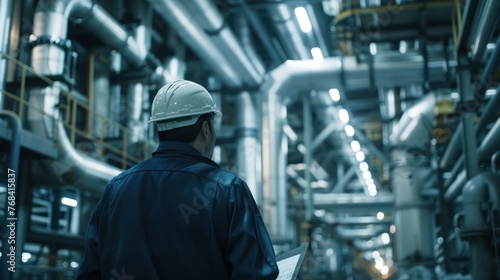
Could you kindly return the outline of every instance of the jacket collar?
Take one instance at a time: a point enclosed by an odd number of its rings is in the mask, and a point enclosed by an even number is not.
[[[217,167],[221,167],[212,160],[204,156],[197,150],[192,146],[186,143],[178,141],[161,141],[156,151],[151,155],[154,157],[165,155],[173,155],[175,154],[179,156],[187,157],[195,159]]]

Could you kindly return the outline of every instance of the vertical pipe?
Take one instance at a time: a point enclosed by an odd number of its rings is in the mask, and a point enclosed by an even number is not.
[[[4,31],[0,33],[0,52],[9,53],[9,39],[12,20],[13,2],[12,0],[2,0],[0,3],[0,25]],[[7,76],[7,60],[0,56],[0,89],[4,89]],[[2,110],[4,105],[4,95],[0,92],[0,110]]]
[[[474,95],[471,86],[471,76],[468,58],[465,54],[457,54],[458,58],[458,80],[462,107],[461,118],[461,123],[463,134],[462,133],[463,141],[463,149],[465,156],[465,163],[467,175],[467,178],[470,179],[479,173],[476,136],[474,126],[475,119],[474,104]]]
[[[489,202],[488,186],[485,178],[492,174],[482,173],[468,181],[462,192],[464,200],[463,203],[465,215],[463,232],[464,230],[464,234],[471,232],[469,240],[469,250],[471,261],[471,271],[472,279],[499,279],[495,277],[495,257],[490,253],[491,247],[490,242],[488,237],[491,233],[490,224],[487,220],[486,212],[484,209],[484,205]]]
[[[139,82],[129,85],[127,95],[128,116],[127,127],[129,131],[128,134],[128,143],[136,143],[144,139],[144,134],[145,130],[142,126],[142,117],[141,119],[143,101],[144,93],[144,85]]]
[[[248,91],[244,91],[239,93],[236,100],[236,107],[238,114],[238,126],[236,134],[237,140],[237,150],[238,166],[239,170],[238,174],[245,180],[253,195],[257,205],[262,206],[262,187],[259,183],[257,171],[259,163],[257,156],[259,149],[257,118],[257,111],[255,99],[255,96],[250,95]]]
[[[305,222],[311,221],[313,214],[314,209],[313,208],[313,195],[311,185],[311,175],[310,168],[312,164],[312,153],[313,153],[311,145],[312,141],[312,117],[310,97],[307,94],[303,99],[303,115],[304,137],[304,144],[306,148],[305,161],[306,166],[305,175],[305,179],[307,183],[307,187],[306,192],[307,195],[305,204],[306,206],[305,218]]]
[[[278,235],[286,239],[290,236],[291,231],[290,227],[289,229],[290,224],[288,220],[288,199],[286,169],[287,164],[288,144],[288,138],[284,136],[282,129],[283,125],[280,119],[280,125],[278,129],[280,130],[280,140],[279,142],[281,145],[278,152],[279,156],[278,157],[278,177],[279,183],[277,187],[278,193],[277,199],[278,215],[277,223],[278,227]],[[283,103],[280,108],[286,112],[286,107]]]

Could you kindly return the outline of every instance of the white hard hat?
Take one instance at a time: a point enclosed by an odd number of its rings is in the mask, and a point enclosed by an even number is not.
[[[208,91],[202,86],[193,82],[185,80],[177,80],[162,87],[157,93],[153,101],[151,115],[149,122],[156,122],[159,131],[163,131],[195,124],[200,116],[209,113],[214,113],[215,118],[222,116]]]

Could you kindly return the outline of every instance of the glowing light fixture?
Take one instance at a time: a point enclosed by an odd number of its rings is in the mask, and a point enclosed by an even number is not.
[[[339,117],[342,123],[347,123],[349,120],[349,115],[347,111],[348,110],[342,109],[340,109],[338,113],[339,115]]]
[[[340,94],[338,89],[334,88],[333,88],[329,90],[329,94],[331,98],[334,102],[336,102],[340,100]]]
[[[296,7],[294,11],[300,27],[303,32],[306,33],[310,32],[312,30],[312,26],[306,10],[304,7]]]
[[[356,152],[360,151],[360,143],[357,141],[351,141],[351,147],[354,152]]]
[[[320,62],[324,61],[324,58],[321,49],[317,47],[315,47],[311,49],[311,54],[314,60],[318,62]]]
[[[361,162],[359,165],[359,167],[362,172],[367,171],[368,171],[369,168],[367,163],[365,162]]]
[[[78,204],[77,200],[71,198],[65,197],[64,196],[61,200],[61,203],[68,206],[72,207],[76,207]]]
[[[346,125],[344,128],[345,132],[347,136],[352,137],[355,133],[354,128],[350,125]]]
[[[362,151],[358,151],[357,153],[356,151],[356,159],[360,162],[364,161],[365,160],[365,156],[363,152]]]

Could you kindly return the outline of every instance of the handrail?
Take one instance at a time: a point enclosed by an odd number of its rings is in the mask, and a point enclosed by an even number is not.
[[[121,168],[126,169],[128,161],[138,163],[149,156],[145,149],[142,154],[142,159],[127,153],[127,135],[132,132],[127,128],[114,120],[95,112],[89,105],[73,97],[70,91],[60,87],[58,83],[47,77],[38,73],[31,67],[12,56],[0,51],[0,57],[6,58],[9,62],[13,62],[21,71],[21,78],[19,82],[19,95],[7,91],[7,89],[0,89],[0,93],[13,102],[11,110],[16,112],[23,125],[24,107],[26,106],[45,116],[52,118],[56,122],[63,118],[62,123],[69,133],[71,143],[74,148],[78,137],[93,142],[98,142],[97,151],[98,159],[103,160],[104,152],[108,151],[118,155],[122,159]],[[56,87],[60,90],[60,94],[66,98],[65,104],[59,104],[58,108],[61,112],[58,117],[50,116],[40,107],[26,100],[26,79],[31,75],[38,78],[46,84],[46,86]],[[99,135],[92,135],[92,131],[85,129],[81,129],[77,123],[78,115],[80,114],[79,110],[83,110],[87,114],[91,115],[93,119],[97,120],[101,129]],[[120,132],[119,140],[122,144],[121,149],[106,142],[103,131],[107,127],[117,127]],[[55,136],[49,138],[54,141],[54,145],[57,146],[58,133],[56,124]],[[17,101],[17,106],[14,105]]]

